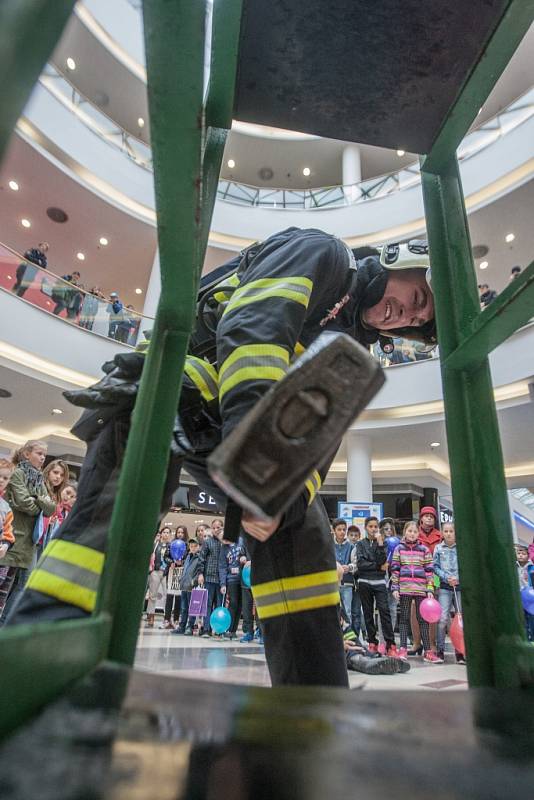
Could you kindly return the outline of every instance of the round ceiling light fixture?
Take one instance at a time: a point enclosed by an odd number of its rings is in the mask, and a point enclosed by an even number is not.
[[[431,442],[430,445],[431,448],[435,448],[439,447],[441,443],[439,442]]]
[[[135,291],[136,294],[138,295],[142,294],[143,290],[140,288],[136,288]]]
[[[76,68],[76,64],[75,60],[71,57],[66,58],[66,64],[67,68],[71,71],[74,71]]]
[[[506,243],[510,243],[514,241],[515,237],[515,234],[513,233],[508,233],[505,237],[505,239]]]
[[[10,180],[8,184],[9,188],[14,191],[18,191],[19,189],[19,184],[14,180]]]
[[[228,168],[232,169],[235,168],[236,164],[235,160],[233,159],[229,159],[227,162],[227,164]]]
[[[311,169],[308,167],[304,167],[302,171],[302,172],[305,177],[309,177],[311,174]]]
[[[405,155],[405,151],[401,149],[398,149],[396,152],[398,157],[401,157]]]
[[[31,226],[31,222],[27,219],[26,218],[22,218],[21,221],[21,225],[25,228],[30,228]]]
[[[479,268],[482,270],[487,269],[488,265],[489,267],[489,262],[485,260],[479,264]]]
[[[267,181],[271,180],[274,176],[274,172],[272,168],[264,166],[258,171],[258,175],[262,181]]]
[[[82,252],[78,252],[77,255],[77,259],[81,261],[84,261],[85,259],[85,254]]]
[[[59,415],[63,414],[63,413],[62,409],[57,408],[53,408],[50,412],[54,415]]]
[[[143,117],[138,117],[137,122],[137,124],[139,128],[143,128],[145,124],[145,121]]]
[[[99,241],[100,245],[105,246],[107,246],[109,242],[107,238],[105,237],[100,237]]]
[[[62,209],[58,207],[50,207],[46,209],[47,216],[54,222],[60,224],[67,222],[69,218],[67,213]]]

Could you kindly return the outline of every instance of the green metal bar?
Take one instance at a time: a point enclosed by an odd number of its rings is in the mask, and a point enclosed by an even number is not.
[[[478,315],[473,326],[473,330],[445,360],[444,366],[449,369],[471,369],[480,365],[486,356],[503,342],[519,328],[526,324],[534,315],[534,261],[498,296],[494,302]]]
[[[0,127],[0,160],[3,155],[11,134],[43,67],[49,58],[60,37],[76,0],[1,0],[0,5],[0,74],[2,81]]]
[[[153,159],[154,167],[162,289],[156,319],[133,418],[112,519],[108,551],[98,607],[110,612],[113,619],[109,658],[131,665],[134,658],[151,544],[158,517],[189,334],[193,323],[196,294],[201,265],[199,245],[202,125],[203,115],[203,75],[205,3],[197,0],[146,0],[143,4]],[[124,558],[125,547],[136,555],[134,559]]]
[[[464,201],[457,161],[453,156],[440,174],[423,173],[423,189],[432,266],[432,276],[440,350],[448,445],[456,523],[468,663],[469,683],[473,686],[513,686],[521,681],[512,655],[526,647],[513,550],[513,541],[500,439],[488,360],[484,358],[479,366],[469,371],[452,370],[446,366],[447,358],[469,334],[479,313],[479,302]]]
[[[464,84],[437,137],[428,156],[424,161],[422,169],[430,173],[439,173],[446,165],[474,121],[479,110],[485,101],[534,20],[534,0],[510,0],[501,19],[484,48],[478,62]]]
[[[216,128],[230,129],[232,124],[232,117],[234,101],[234,92],[239,49],[239,39],[241,24],[243,0],[215,0],[213,7],[211,68],[208,95],[206,103],[206,125]]]
[[[59,696],[71,684],[85,675],[104,659],[112,623],[107,614],[81,620],[45,623],[7,627],[2,630],[0,650],[0,672],[2,679],[3,690],[0,694],[0,739],[33,716],[47,703]]]

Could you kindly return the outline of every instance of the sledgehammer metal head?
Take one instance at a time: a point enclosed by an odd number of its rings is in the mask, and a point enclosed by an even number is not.
[[[345,333],[323,333],[291,367],[283,379],[275,384],[213,452],[208,461],[210,476],[236,504],[260,517],[271,518],[284,511],[299,494],[314,470],[318,469],[334,455],[344,433],[384,383],[383,371],[367,351]]]

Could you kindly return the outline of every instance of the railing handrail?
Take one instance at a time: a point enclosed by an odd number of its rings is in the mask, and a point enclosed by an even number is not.
[[[254,207],[262,207],[277,211],[286,209],[311,211],[331,207],[348,206],[387,195],[405,188],[411,188],[420,183],[420,170],[418,160],[404,167],[351,184],[338,184],[300,189],[258,186],[220,178],[217,196],[223,202]],[[468,133],[458,149],[458,159],[463,162],[483,150],[499,138],[528,120],[534,113],[534,97],[526,105],[521,104],[534,90],[533,86],[512,101],[509,105]],[[117,129],[107,134],[99,129],[90,118],[82,121],[106,142],[113,145],[145,170],[152,171],[152,160],[144,158],[127,147],[131,139],[149,150],[151,145],[125,129],[79,90],[57,66],[48,63],[46,69],[53,70],[54,75],[45,71],[40,79],[41,85],[50,92],[51,88],[42,78],[57,78],[63,80],[73,92]],[[512,126],[503,126],[501,118],[524,109],[528,109],[529,113]],[[486,140],[474,146],[468,144],[485,131],[488,135]],[[280,196],[281,200],[262,203],[262,192],[265,197]],[[242,193],[240,197],[231,196],[228,189],[233,186]],[[336,192],[338,197],[321,203],[321,196],[326,196]],[[113,141],[109,136],[120,136],[120,142]],[[413,176],[412,180],[402,180],[402,175]],[[286,194],[296,199],[293,203],[286,199]],[[71,104],[79,108],[71,99]]]
[[[112,303],[113,301],[107,296],[101,298],[79,285],[66,280],[60,275],[52,271],[47,267],[45,268],[40,266],[0,240],[0,248],[4,248],[14,256],[21,262],[31,265],[37,270],[43,273],[44,276],[53,278],[55,283],[60,282],[69,286],[86,296],[95,297],[102,302]],[[154,317],[152,317],[136,310],[124,307],[129,313],[142,319],[154,321]],[[74,268],[71,272],[76,272]]]

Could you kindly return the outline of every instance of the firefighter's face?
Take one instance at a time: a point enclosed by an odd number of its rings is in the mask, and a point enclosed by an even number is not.
[[[432,293],[426,281],[425,270],[421,269],[409,269],[401,271],[392,271],[388,279],[384,295],[380,302],[363,312],[363,321],[377,330],[387,330],[406,327],[420,327],[434,318],[434,306]]]

